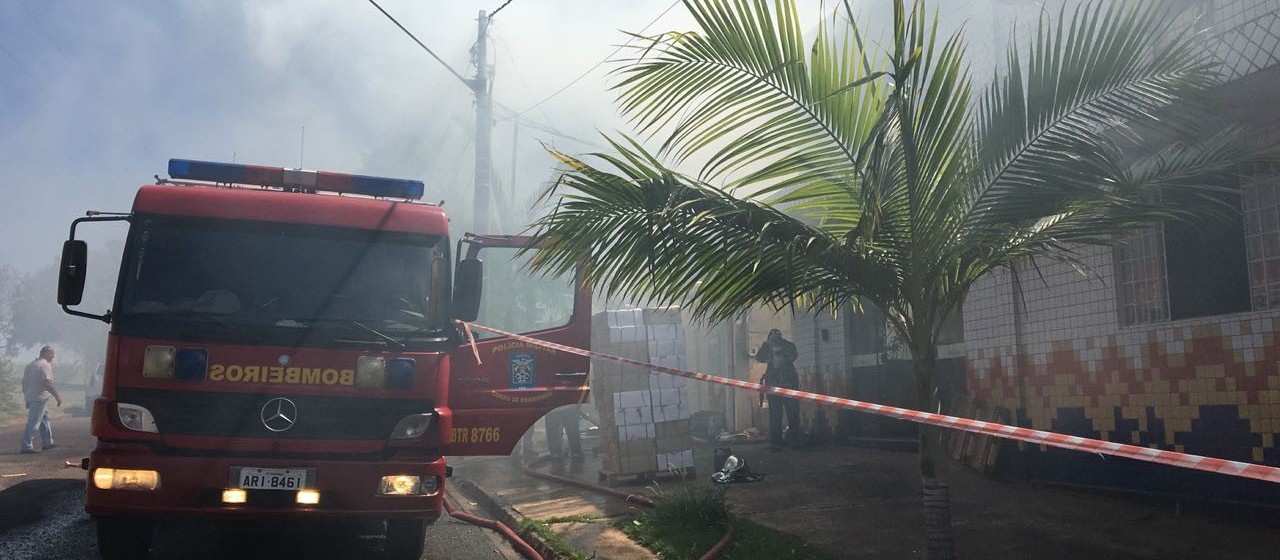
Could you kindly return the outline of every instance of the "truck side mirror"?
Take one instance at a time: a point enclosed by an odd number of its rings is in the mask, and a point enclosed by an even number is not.
[[[61,258],[57,296],[57,300],[60,305],[69,306],[81,304],[86,280],[87,252],[87,243],[81,240],[69,240],[64,242]]]
[[[473,258],[459,260],[455,275],[452,305],[454,318],[466,322],[475,321],[479,313],[483,279],[483,266],[481,260]]]

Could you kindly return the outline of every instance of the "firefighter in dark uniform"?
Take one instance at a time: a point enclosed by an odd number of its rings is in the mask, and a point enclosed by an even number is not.
[[[799,357],[795,344],[783,337],[780,330],[772,329],[769,333],[767,339],[755,354],[756,361],[768,364],[761,381],[762,385],[799,390],[798,375],[793,362]],[[780,449],[785,443],[783,437],[782,416],[785,410],[788,428],[791,432],[793,443],[799,440],[796,436],[800,433],[799,404],[796,399],[769,394],[768,400],[771,449]]]

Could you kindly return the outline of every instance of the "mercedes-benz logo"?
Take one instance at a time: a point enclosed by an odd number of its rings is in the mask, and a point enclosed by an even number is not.
[[[283,432],[289,430],[295,423],[297,419],[297,408],[295,403],[289,399],[280,397],[267,401],[260,410],[260,419],[265,428],[273,432]]]

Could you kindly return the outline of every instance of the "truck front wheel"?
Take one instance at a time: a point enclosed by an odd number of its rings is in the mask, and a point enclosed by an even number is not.
[[[156,522],[152,518],[119,516],[102,516],[94,518],[96,526],[98,547],[102,560],[133,560],[144,559],[149,557]]]
[[[386,560],[419,560],[423,552],[426,523],[425,519],[415,518],[408,519],[387,519],[384,556]]]

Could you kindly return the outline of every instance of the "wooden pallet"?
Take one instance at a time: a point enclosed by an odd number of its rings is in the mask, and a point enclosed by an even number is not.
[[[968,432],[963,460],[971,467],[982,471],[986,456],[986,452],[992,438],[991,435]],[[987,404],[981,401],[974,401],[972,419],[982,421],[989,421],[991,412]]]
[[[619,473],[605,469],[599,469],[598,474],[600,484],[611,487],[620,485],[635,486],[646,484],[653,481],[672,480],[695,480],[697,475],[695,466],[673,471],[661,471],[638,473]]]
[[[985,474],[990,475],[995,473],[998,463],[1000,450],[1003,446],[1006,440],[992,437],[989,441],[983,457],[982,465],[979,469]],[[1003,424],[1011,424],[1012,420],[1010,410],[1003,407],[994,407],[991,421]]]
[[[952,458],[957,461],[963,461],[970,433],[962,430],[953,429],[946,431],[947,437],[947,451]],[[965,395],[957,395],[953,401],[951,415],[963,418],[973,418],[975,403]]]

